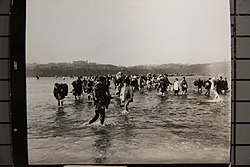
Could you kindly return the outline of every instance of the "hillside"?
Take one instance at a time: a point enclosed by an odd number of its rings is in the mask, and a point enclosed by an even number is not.
[[[100,75],[115,74],[120,71],[126,74],[144,74],[151,73],[158,74],[165,73],[175,75],[197,75],[220,74],[230,74],[231,64],[230,62],[206,63],[208,64],[194,64],[190,65],[182,64],[171,64],[149,65],[141,65],[128,67],[111,65],[112,64],[102,64],[90,63],[83,61],[76,61],[72,63],[59,63],[37,64],[38,63],[27,64],[27,73],[26,71],[28,77],[33,77],[37,75],[43,77],[66,76],[79,76]]]

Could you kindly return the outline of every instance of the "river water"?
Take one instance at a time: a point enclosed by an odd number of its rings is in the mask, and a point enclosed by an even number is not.
[[[230,118],[231,114],[230,95],[222,95],[223,102],[209,102],[212,98],[207,97],[203,94],[197,94],[192,82],[196,77],[187,77],[189,87],[187,96],[174,96],[171,91],[168,96],[162,97],[154,91],[134,92],[134,100],[129,106],[130,112],[127,116],[122,114],[123,108],[119,107],[115,99],[112,100],[108,110],[106,112],[105,126],[100,125],[99,120],[91,126],[80,126],[84,123],[90,120],[94,115],[94,105],[88,102],[86,95],[82,97],[82,101],[76,103],[72,94],[69,94],[65,99],[63,108],[57,108],[57,102],[53,96],[53,86],[55,82],[64,82],[60,79],[42,77],[38,80],[31,78],[27,78],[28,108],[27,116],[28,118],[28,130],[29,164],[110,164],[167,163],[204,163],[208,162],[221,163],[229,162],[230,147]],[[66,78],[66,82],[72,91],[71,83],[74,79]],[[114,92],[113,85],[110,92]],[[174,77],[169,79],[174,82]]]

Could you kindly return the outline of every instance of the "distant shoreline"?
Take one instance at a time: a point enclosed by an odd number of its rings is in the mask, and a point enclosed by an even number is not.
[[[200,75],[219,74],[231,74],[231,62],[221,62],[217,63],[197,64],[192,65],[178,64],[171,64],[149,65],[143,65],[127,67],[111,65],[109,64],[103,64],[89,63],[85,61],[77,61],[73,63],[60,63],[38,64],[35,63],[31,64],[27,64],[26,73],[28,77],[33,77],[38,76],[42,77],[69,76],[84,76],[107,75],[113,75],[119,72],[123,72],[123,73],[132,75],[137,74],[146,74],[150,73],[155,74],[167,74],[175,76],[183,76],[181,75],[190,76]]]

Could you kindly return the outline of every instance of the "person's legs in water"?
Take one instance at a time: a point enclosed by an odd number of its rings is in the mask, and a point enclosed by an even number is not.
[[[91,124],[96,121],[99,117],[99,110],[96,109],[95,111],[95,115],[89,122],[89,124]]]
[[[77,94],[75,90],[75,100],[77,100]]]
[[[105,119],[105,109],[101,109],[100,111],[99,109],[100,116],[101,114],[100,122],[103,126]]]
[[[130,100],[126,100],[125,105],[125,110],[128,111],[129,111],[128,108],[128,106],[130,102]]]
[[[80,100],[79,97],[79,92],[77,90],[75,93],[75,100]]]
[[[205,95],[208,96],[208,89],[204,89],[206,90]]]

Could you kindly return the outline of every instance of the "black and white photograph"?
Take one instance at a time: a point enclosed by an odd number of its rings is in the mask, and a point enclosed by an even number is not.
[[[175,164],[198,163],[230,163],[231,88],[231,55],[230,12],[228,0],[27,0],[26,11],[26,71],[28,151],[29,165],[50,164]]]

